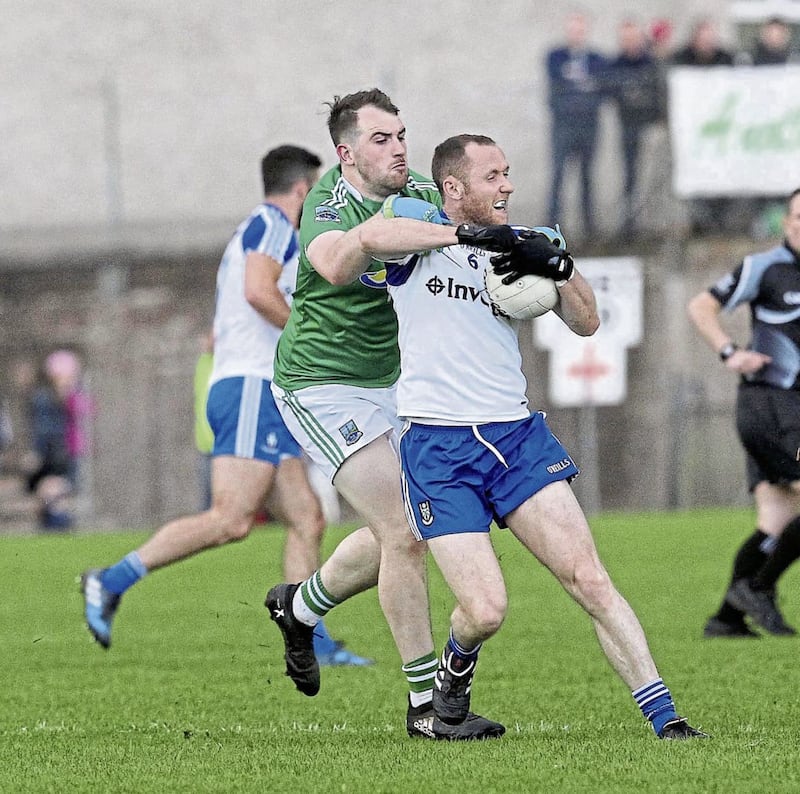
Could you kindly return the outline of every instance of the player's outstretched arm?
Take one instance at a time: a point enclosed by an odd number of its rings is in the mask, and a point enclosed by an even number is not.
[[[446,225],[446,220],[435,205],[411,197],[391,196],[384,203],[382,211],[346,232],[331,231],[323,233],[312,241],[307,250],[308,257],[315,268],[329,283],[342,285],[349,283],[366,270],[372,258],[384,261],[458,244],[465,244],[500,252],[508,250],[517,240],[511,227],[505,225],[485,226],[462,224],[458,226]]]
[[[457,244],[456,228],[408,218],[386,218],[376,215],[346,232],[330,231],[317,236],[308,246],[307,253],[310,262],[323,278],[335,285],[349,284],[365,271],[373,258],[382,259],[397,258],[414,253]]]

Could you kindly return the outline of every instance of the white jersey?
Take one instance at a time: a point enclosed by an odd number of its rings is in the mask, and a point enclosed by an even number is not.
[[[529,415],[526,387],[517,335],[517,323],[494,315],[485,294],[484,273],[492,253],[466,246],[453,246],[410,257],[405,265],[387,264],[387,285],[399,322],[399,344],[401,356],[401,374],[398,383],[398,413],[401,417],[445,424],[475,424],[523,419]]]
[[[245,298],[245,263],[248,252],[262,253],[278,262],[283,268],[277,285],[288,304],[295,287],[299,250],[298,236],[293,224],[278,207],[265,202],[255,209],[248,218],[241,223],[225,249],[217,275],[215,316],[214,321],[214,364],[210,380],[211,384],[225,378],[243,376],[255,376],[272,381],[275,349],[282,329],[268,322]]]

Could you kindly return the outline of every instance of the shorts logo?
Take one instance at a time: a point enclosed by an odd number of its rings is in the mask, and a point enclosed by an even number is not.
[[[566,458],[557,463],[547,466],[548,473],[555,474],[569,467],[572,463],[571,459]]]
[[[426,500],[417,504],[418,506],[423,526],[430,526],[434,520],[429,501]]]
[[[264,439],[259,448],[262,453],[266,453],[272,455],[276,454],[278,451],[278,438],[276,432],[269,432]]]
[[[317,206],[315,209],[315,221],[320,222],[330,222],[341,223],[341,219],[337,210],[331,207],[325,206]]]
[[[338,428],[344,439],[347,446],[353,445],[363,437],[363,432],[359,430],[356,424],[353,420],[350,420]]]

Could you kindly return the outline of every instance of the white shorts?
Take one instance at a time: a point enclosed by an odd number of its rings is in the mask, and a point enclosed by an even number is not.
[[[377,438],[389,432],[393,448],[398,451],[399,436],[403,424],[397,416],[396,387],[380,388],[367,388],[338,384],[308,387],[294,391],[285,391],[272,382],[272,392],[281,415],[290,432],[311,459],[332,482],[339,468],[347,458]]]

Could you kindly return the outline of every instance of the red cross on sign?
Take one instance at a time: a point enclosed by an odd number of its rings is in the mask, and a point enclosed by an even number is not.
[[[566,372],[569,377],[592,382],[607,376],[613,370],[608,364],[597,358],[596,354],[597,346],[593,343],[588,342],[583,347],[583,355],[581,359],[568,366]]]

